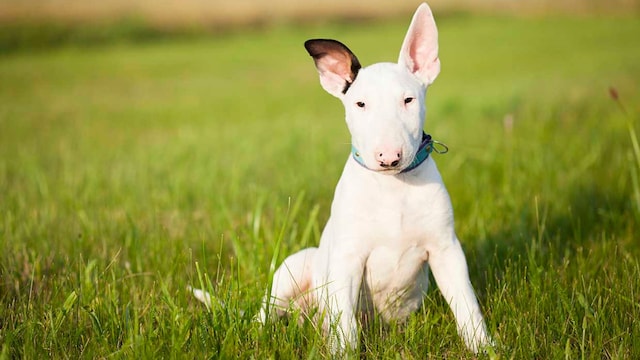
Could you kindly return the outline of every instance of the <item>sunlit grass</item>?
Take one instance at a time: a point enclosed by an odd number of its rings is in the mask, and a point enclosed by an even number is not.
[[[260,328],[251,320],[268,285],[271,263],[301,248],[316,244],[328,215],[332,193],[350,148],[340,103],[321,90],[313,64],[301,47],[304,39],[321,36],[342,39],[365,62],[395,60],[407,23],[396,23],[343,26],[278,27],[261,34],[249,32],[220,38],[87,48],[73,46],[49,52],[3,56],[0,65],[0,358],[83,357],[269,357],[329,357],[322,338],[312,324],[282,321]],[[498,346],[494,352],[501,358],[639,358],[640,278],[637,205],[637,171],[629,124],[637,128],[640,72],[639,22],[631,19],[529,19],[453,17],[439,21],[443,72],[429,92],[427,131],[450,146],[450,153],[435,157],[455,204],[456,227],[467,254],[472,279]],[[452,315],[436,290],[430,290],[425,307],[402,326],[376,324],[365,330],[360,351],[369,358],[471,358],[456,335]],[[187,284],[209,287],[226,306],[203,307],[185,291]],[[615,86],[626,106],[627,116],[609,96],[609,86]]]

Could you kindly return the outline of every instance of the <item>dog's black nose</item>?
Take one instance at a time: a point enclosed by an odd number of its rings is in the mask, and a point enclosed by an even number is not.
[[[384,168],[392,168],[398,166],[399,162],[399,160],[397,160],[390,163],[380,162],[380,166]]]
[[[396,160],[390,163],[391,164],[384,162],[380,162],[380,166],[384,168],[392,168],[398,166],[400,162],[399,160]]]

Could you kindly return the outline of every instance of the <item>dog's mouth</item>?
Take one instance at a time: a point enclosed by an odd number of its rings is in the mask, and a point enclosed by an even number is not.
[[[411,163],[412,162],[401,161],[396,162],[398,163],[387,164],[378,162],[378,167],[374,169],[373,170],[379,173],[393,175],[395,175],[404,171]]]
[[[373,159],[367,159],[367,161],[358,153],[354,151],[353,156],[354,160],[360,164],[360,165],[368,170],[381,174],[388,175],[396,175],[409,170],[407,170],[413,163],[413,159],[415,158],[415,154],[408,159],[404,158],[390,163],[386,163],[381,161],[377,161]]]
[[[427,134],[423,132],[421,142],[417,150],[411,158],[411,161],[407,161],[406,158],[391,162],[375,162],[375,167],[368,166],[361,154],[357,151],[355,147],[352,147],[352,155],[354,160],[362,166],[370,170],[383,174],[394,175],[411,171],[421,165],[425,161],[426,161],[432,151],[439,153],[445,153],[449,150],[445,145],[432,139],[431,135]],[[441,146],[438,148],[435,146],[437,145]]]
[[[403,172],[403,169],[401,168],[396,168],[394,169],[386,169],[374,170],[375,172],[386,175],[397,175]]]

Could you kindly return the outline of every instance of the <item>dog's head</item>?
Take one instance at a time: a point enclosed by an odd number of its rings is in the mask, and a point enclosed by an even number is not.
[[[426,88],[435,80],[440,70],[440,62],[438,56],[437,30],[433,16],[427,4],[423,3],[415,13],[401,49],[398,63],[379,63],[363,68],[354,54],[343,44],[335,40],[317,39],[305,41],[305,48],[314,59],[316,67],[320,75],[320,83],[326,91],[342,100],[346,114],[346,121],[352,137],[352,143],[366,167],[375,171],[396,175],[411,164],[421,144],[426,109],[425,104]]]

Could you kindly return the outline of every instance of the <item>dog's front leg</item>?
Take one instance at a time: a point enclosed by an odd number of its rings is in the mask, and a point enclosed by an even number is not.
[[[358,342],[358,327],[356,319],[356,314],[359,294],[363,276],[366,258],[357,254],[334,251],[330,256],[327,277],[321,286],[322,300],[327,318],[329,329],[329,343],[332,353],[337,354],[349,349],[354,349]]]
[[[469,349],[475,353],[491,343],[478,302],[469,278],[467,263],[459,241],[454,237],[447,245],[429,252],[429,263],[434,277],[441,292],[453,311],[457,324],[458,331]]]

